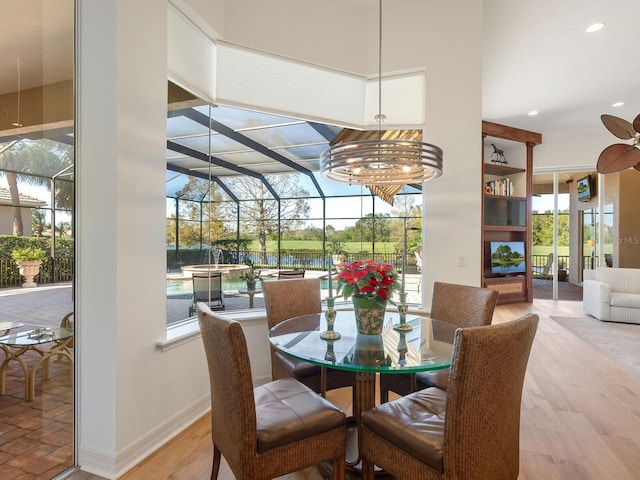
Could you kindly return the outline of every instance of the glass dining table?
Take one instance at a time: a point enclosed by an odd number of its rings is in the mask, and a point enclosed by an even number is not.
[[[408,331],[398,331],[392,327],[399,322],[399,314],[391,311],[386,313],[384,326],[381,335],[364,335],[357,332],[354,312],[350,310],[338,311],[333,329],[341,335],[337,340],[326,340],[320,337],[327,328],[324,313],[304,315],[286,320],[269,329],[269,340],[275,349],[287,355],[322,367],[324,380],[326,368],[356,371],[355,400],[353,407],[353,419],[358,428],[360,413],[376,405],[376,375],[395,374],[413,374],[419,372],[442,369],[450,367],[456,326],[424,316],[408,315],[406,321],[412,328]],[[357,440],[348,442],[347,464],[352,469],[358,470]]]
[[[74,331],[68,328],[58,327],[38,327],[29,330],[0,337],[0,349],[5,353],[5,358],[0,365],[0,394],[5,394],[6,372],[8,364],[12,361],[17,362],[22,368],[25,379],[25,401],[29,402],[34,400],[35,394],[35,376],[39,365],[43,367],[42,377],[44,381],[49,378],[49,359],[55,355],[66,358],[71,366],[69,371],[73,375],[73,354],[69,346],[74,339]],[[22,355],[32,350],[39,354],[37,361],[31,366],[23,360]]]

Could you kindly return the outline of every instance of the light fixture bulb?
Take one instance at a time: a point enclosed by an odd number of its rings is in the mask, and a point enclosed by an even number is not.
[[[539,114],[539,112],[535,110],[533,110],[527,113],[529,114],[527,115],[531,116],[535,116]]]
[[[605,24],[601,22],[597,22],[588,26],[585,31],[588,33],[593,33],[598,31],[602,29],[605,25]]]

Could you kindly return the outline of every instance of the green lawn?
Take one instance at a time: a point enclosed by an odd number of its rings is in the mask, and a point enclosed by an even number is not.
[[[281,249],[291,251],[311,251],[322,252],[322,240],[281,240]],[[371,242],[366,242],[361,245],[360,242],[345,242],[344,248],[347,253],[358,253],[362,250],[366,252],[371,251]],[[394,242],[376,242],[376,253],[395,253],[395,246]],[[277,241],[273,240],[267,240],[267,251],[277,251]],[[256,240],[249,244],[249,250],[259,251],[258,241]]]
[[[282,250],[293,251],[301,251],[322,252],[322,240],[283,240],[281,243]],[[345,251],[352,254],[359,253],[361,249],[365,252],[370,252],[371,248],[370,242],[364,242],[361,246],[361,242],[345,242]],[[376,253],[395,253],[395,242],[376,242]],[[553,246],[533,246],[532,251],[532,255],[546,256],[553,251]],[[569,256],[569,246],[558,246],[558,256]],[[267,240],[267,251],[277,251],[277,241],[273,240]],[[249,244],[249,250],[257,251],[259,249],[257,239]],[[612,245],[605,245],[605,253],[611,253],[612,249]]]
[[[532,255],[547,255],[553,252],[554,246],[533,246],[532,251]],[[558,256],[569,256],[569,246],[558,246]]]
[[[532,255],[547,255],[553,251],[553,246],[533,246],[532,251]],[[558,256],[569,256],[569,246],[558,246]],[[613,244],[604,244],[604,253],[613,253]],[[588,255],[590,251],[587,251],[587,255]],[[587,248],[585,246],[585,251]]]

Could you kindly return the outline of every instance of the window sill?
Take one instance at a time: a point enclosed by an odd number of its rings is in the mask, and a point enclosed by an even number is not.
[[[181,322],[168,326],[166,332],[166,339],[157,343],[157,348],[165,352],[190,342],[200,337],[200,331],[197,317],[193,317]],[[266,309],[251,309],[249,310],[239,310],[231,312],[215,312],[220,316],[238,321],[244,325],[260,324],[266,321]]]
[[[184,321],[168,326],[166,332],[166,339],[157,343],[157,347],[163,352],[165,352],[190,342],[201,336],[197,318],[193,317]]]

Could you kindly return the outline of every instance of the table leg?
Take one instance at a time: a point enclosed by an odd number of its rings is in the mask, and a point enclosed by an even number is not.
[[[29,349],[29,347],[25,347],[17,348],[15,351],[8,347],[0,344],[0,346],[5,353],[6,357],[0,366],[0,394],[4,394],[6,386],[6,370],[7,366],[12,359],[19,363],[23,371],[25,380],[25,390],[24,395],[26,401],[29,401],[29,394],[31,390],[30,379],[31,378],[28,365],[19,357]]]
[[[375,406],[375,384],[376,374],[367,372],[356,372],[356,396],[355,400],[356,404],[353,407],[355,417],[359,418],[361,413]]]
[[[375,381],[376,377],[375,373],[363,372],[356,372],[355,403],[353,406],[353,414],[357,424],[356,430],[359,430],[360,426],[360,416],[362,412],[374,407],[375,405]],[[347,466],[351,468],[358,466],[361,460],[358,452],[357,458],[355,460],[347,461]]]
[[[254,308],[254,294],[249,293],[249,307],[250,309]]]
[[[73,356],[68,346],[74,337],[70,337],[58,342],[50,350],[43,350],[35,346],[30,346],[15,348],[13,349],[4,345],[0,345],[5,354],[5,359],[0,365],[0,394],[4,394],[6,387],[6,368],[10,361],[14,360],[19,363],[23,371],[25,380],[25,390],[24,395],[25,401],[30,402],[34,400],[35,394],[35,377],[38,367],[42,364],[42,375],[43,381],[49,378],[49,360],[54,355],[61,355],[67,357],[72,373],[73,371]],[[34,364],[31,369],[20,356],[31,349],[41,356]]]
[[[320,395],[324,398],[326,398],[326,391],[327,375],[327,371],[326,367],[322,366],[321,368],[320,366],[321,371],[320,382]]]
[[[356,372],[355,398],[353,408],[353,423],[348,422],[347,433],[347,452],[346,471],[345,478],[349,480],[361,479],[361,459],[359,453],[358,436],[358,430],[360,426],[360,417],[361,413],[375,406],[375,399],[376,377],[376,373]],[[331,463],[324,463],[319,466],[322,474],[327,479],[333,472]],[[388,480],[392,478],[389,474],[376,467],[374,473],[376,480]]]
[[[69,350],[68,346],[74,337],[70,337],[62,341],[61,341],[48,350],[41,350],[37,348],[32,348],[40,354],[40,358],[34,364],[29,375],[29,386],[28,399],[25,395],[25,401],[32,401],[35,397],[35,376],[38,368],[42,363],[42,379],[44,385],[44,380],[49,379],[49,364],[50,358],[54,355],[62,355],[68,358],[71,371],[73,371],[73,357]]]

